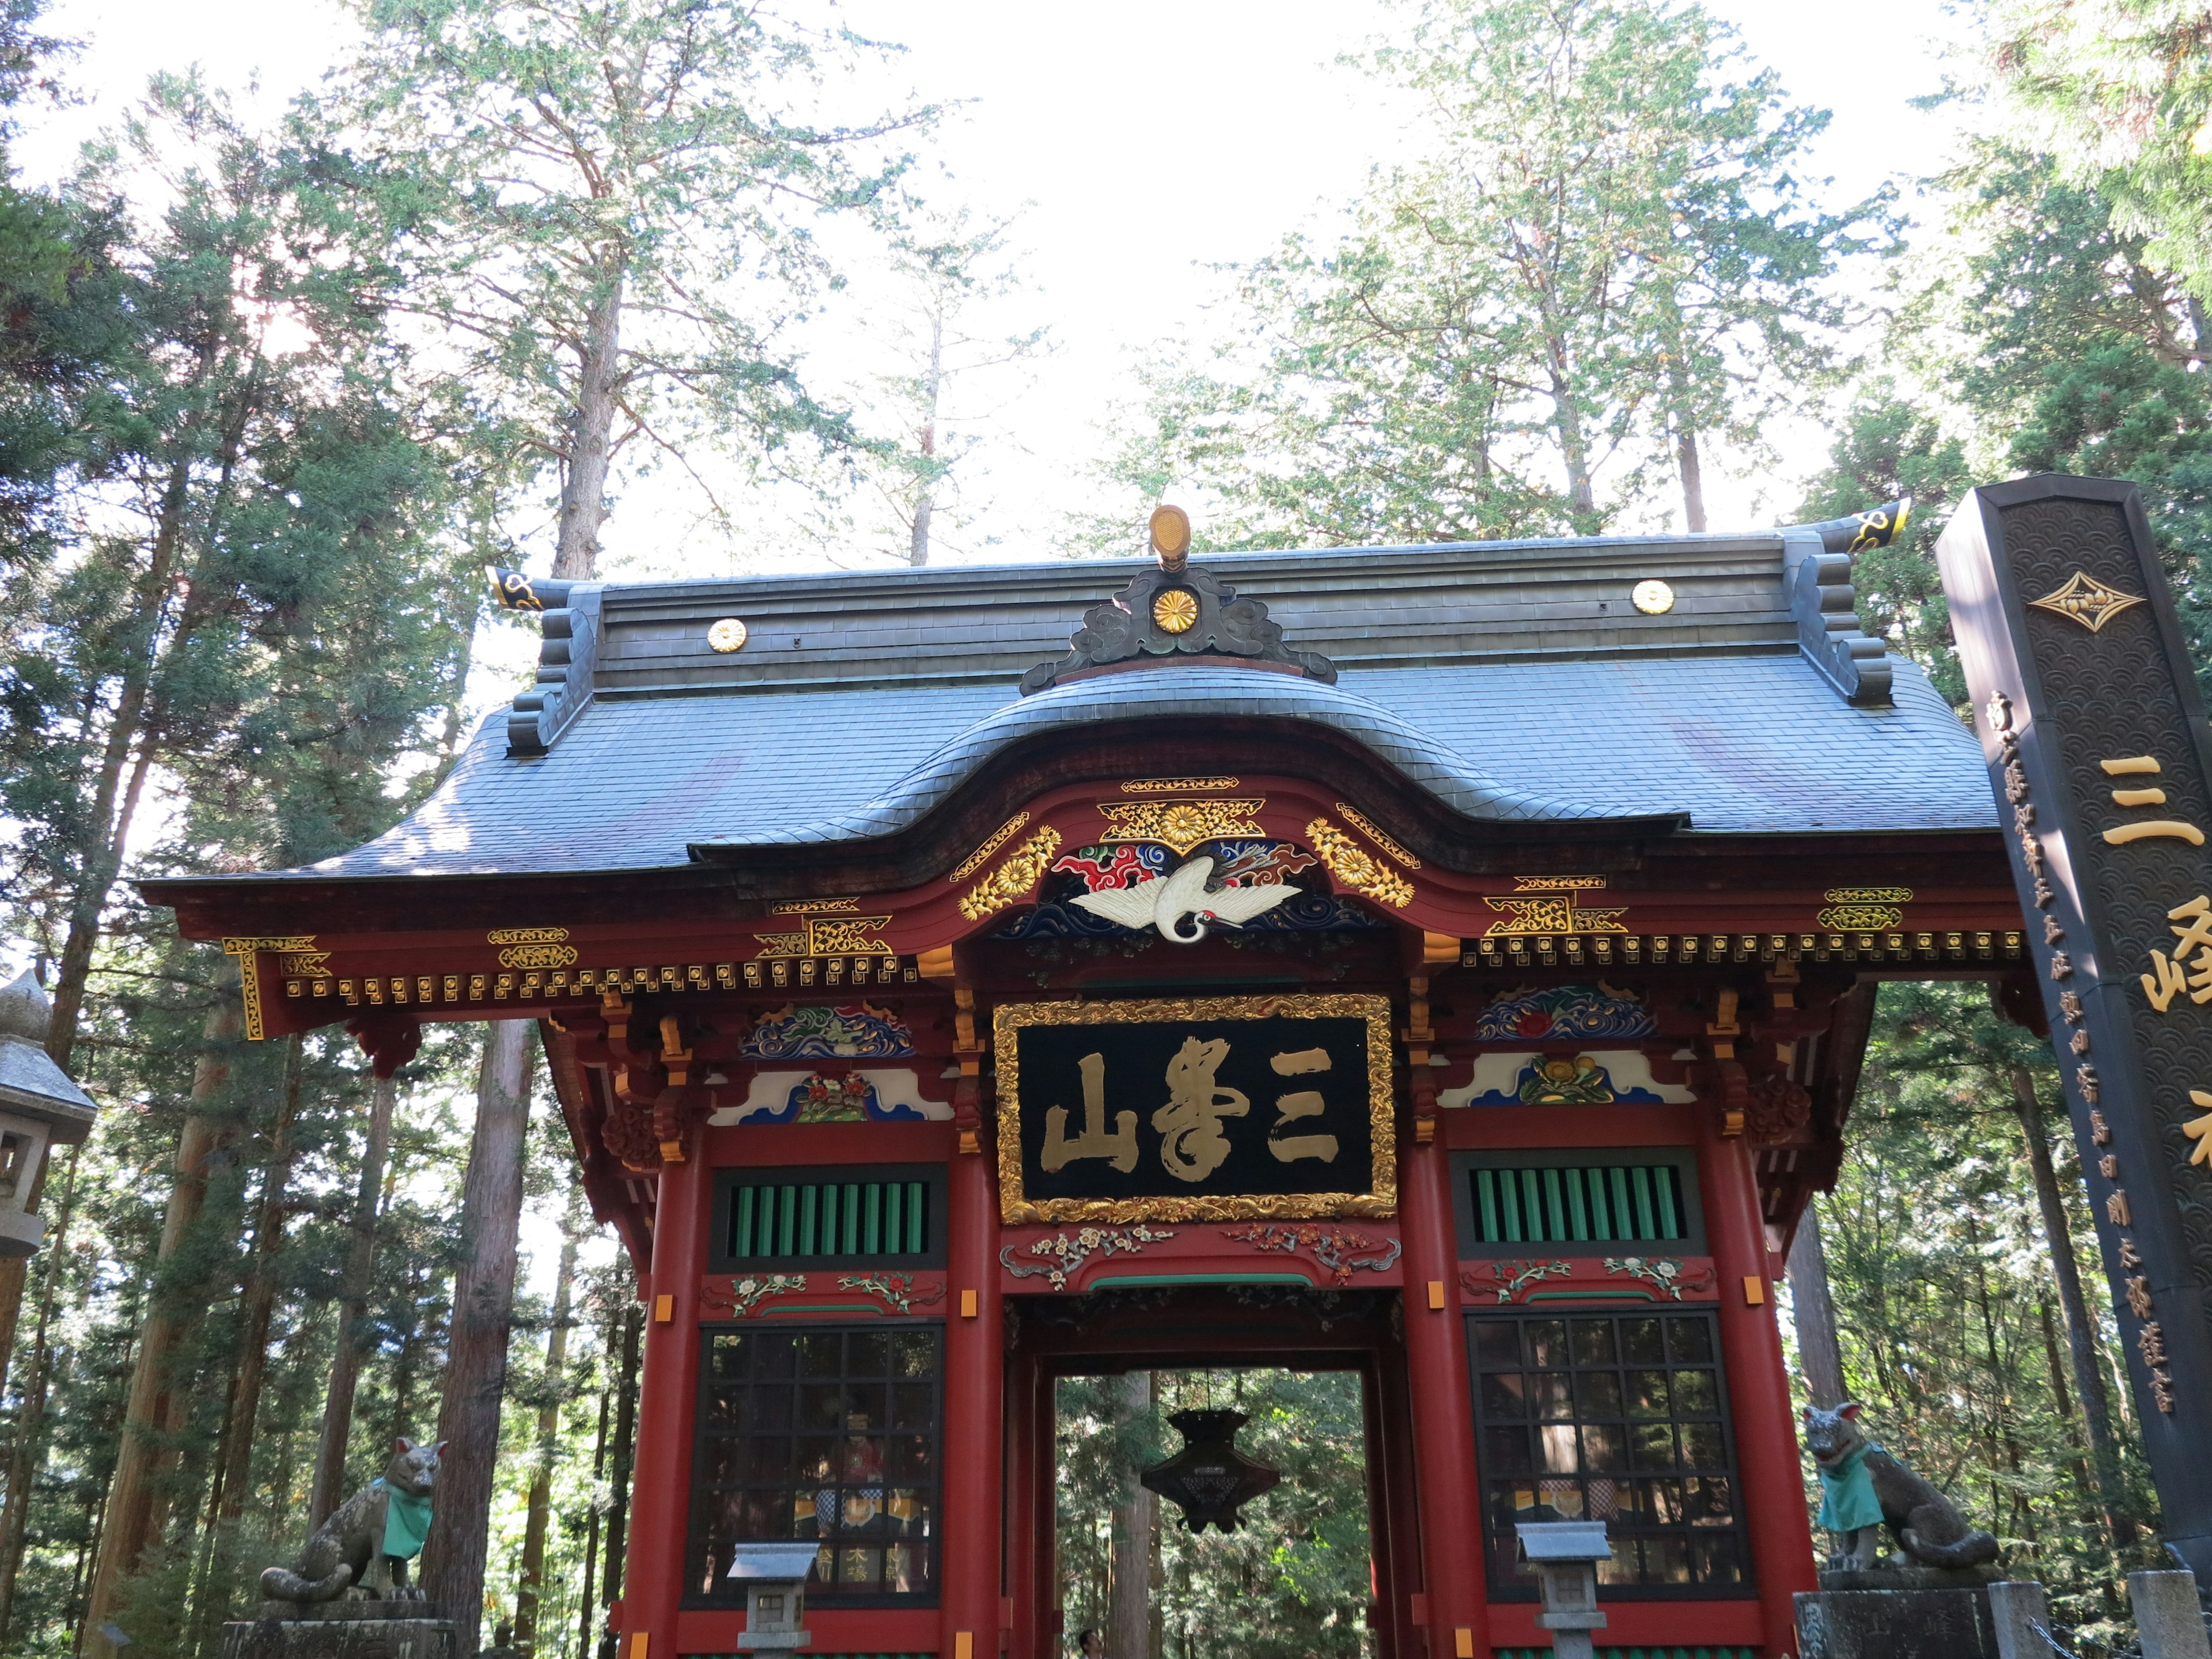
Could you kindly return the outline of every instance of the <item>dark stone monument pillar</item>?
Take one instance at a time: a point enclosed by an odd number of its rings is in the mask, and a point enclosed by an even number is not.
[[[2115,481],[2044,475],[1970,491],[1936,550],[2023,912],[2112,1289],[2147,1457],[2160,1497],[2166,1540],[2204,1582],[2212,1575],[2212,732],[2136,489]]]

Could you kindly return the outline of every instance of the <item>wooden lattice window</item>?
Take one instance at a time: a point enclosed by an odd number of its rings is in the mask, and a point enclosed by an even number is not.
[[[944,1174],[941,1165],[851,1166],[726,1170],[720,1174],[714,1209],[711,1267],[718,1272],[741,1272],[755,1267],[827,1267],[881,1264],[915,1267],[941,1266]]]
[[[809,1539],[819,1544],[808,1599],[837,1605],[921,1605],[934,1602],[938,1574],[939,1455],[942,1415],[942,1324],[933,1322],[834,1326],[776,1322],[744,1328],[707,1327],[703,1331],[686,1600],[696,1605],[743,1605],[744,1585],[726,1577],[737,1543]]]
[[[1516,1522],[1597,1518],[1606,1521],[1613,1558],[1598,1567],[1601,1596],[1732,1596],[1753,1594],[1715,1314],[1705,1310],[1665,1311],[1500,1312],[1469,1315],[1468,1333],[1491,1595],[1499,1599],[1534,1599],[1535,1584],[1516,1563]]]

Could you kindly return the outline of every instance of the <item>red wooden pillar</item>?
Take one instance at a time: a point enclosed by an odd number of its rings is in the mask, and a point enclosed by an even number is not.
[[[947,1267],[951,1304],[946,1336],[943,1462],[944,1525],[941,1570],[942,1659],[987,1659],[999,1651],[1000,1626],[1004,1378],[1002,1316],[996,1255],[999,1231],[996,1185],[989,1160],[981,1153],[957,1152],[951,1160]]]
[[[1468,1630],[1473,1653],[1489,1655],[1486,1595],[1462,1316],[1456,1286],[1456,1249],[1449,1184],[1449,1154],[1439,1139],[1425,1145],[1401,1142],[1401,1206],[1404,1250],[1406,1354],[1414,1439],[1419,1449],[1417,1489],[1430,1659],[1447,1659],[1460,1650],[1455,1633]]]
[[[1764,1614],[1767,1651],[1796,1652],[1794,1593],[1816,1589],[1814,1553],[1796,1430],[1751,1152],[1741,1139],[1719,1136],[1715,1113],[1701,1113],[1699,1157],[1705,1221],[1720,1285],[1719,1323],[1734,1422],[1742,1510]]]
[[[708,1173],[697,1152],[687,1161],[665,1165],[659,1179],[638,1414],[638,1431],[625,1586],[621,1611],[622,1659],[676,1659],[677,1613],[687,1565],[689,1504],[700,1340],[697,1298],[708,1224]]]

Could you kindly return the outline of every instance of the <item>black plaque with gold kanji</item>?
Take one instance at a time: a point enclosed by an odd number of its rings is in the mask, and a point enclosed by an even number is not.
[[[2203,1579],[2212,1576],[2212,733],[2136,489],[2114,481],[2046,476],[1971,492],[1942,538],[1937,556],[2028,929],[2124,1340],[2147,1455],[2160,1491],[2166,1539]]]
[[[1389,1213],[1395,1204],[1394,1113],[1387,1000],[1358,995],[1011,1005],[995,1014],[1002,1210],[1008,1220],[1194,1219]]]

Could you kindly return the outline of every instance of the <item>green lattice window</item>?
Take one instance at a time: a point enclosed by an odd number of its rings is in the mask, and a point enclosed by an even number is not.
[[[831,1166],[821,1168],[724,1171],[715,1205],[714,1265],[717,1270],[735,1272],[757,1266],[836,1267],[872,1263],[932,1266],[942,1261],[943,1174],[938,1166]]]
[[[1632,1246],[1663,1246],[1686,1254],[1703,1254],[1704,1246],[1693,1168],[1688,1153],[1657,1151],[1613,1154],[1508,1153],[1462,1155],[1457,1196],[1462,1254],[1479,1256],[1516,1254],[1534,1249],[1591,1255]]]

